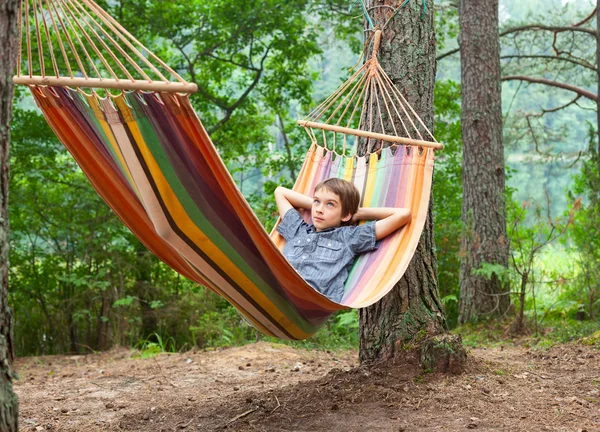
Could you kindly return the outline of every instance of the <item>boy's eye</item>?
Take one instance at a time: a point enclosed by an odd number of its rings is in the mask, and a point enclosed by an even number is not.
[[[315,199],[314,199],[313,203],[315,204],[319,204],[319,200]]]
[[[328,203],[327,205],[330,207],[334,207],[333,203]]]

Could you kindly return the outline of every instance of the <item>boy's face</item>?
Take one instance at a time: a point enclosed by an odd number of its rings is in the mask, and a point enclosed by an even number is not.
[[[313,222],[317,232],[327,229],[341,226],[342,222],[346,222],[350,220],[352,216],[351,214],[346,215],[342,215],[342,203],[340,197],[336,194],[325,188],[322,188],[314,193],[312,209],[311,214]]]

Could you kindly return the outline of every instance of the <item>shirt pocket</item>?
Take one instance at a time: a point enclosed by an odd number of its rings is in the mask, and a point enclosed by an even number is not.
[[[337,261],[341,259],[343,252],[342,248],[343,244],[341,242],[329,239],[324,238],[322,239],[318,239],[317,244],[315,255],[315,259],[325,261]]]
[[[306,244],[308,242],[304,241],[301,237],[300,239],[296,238],[292,242],[291,247],[292,251],[291,252],[293,257],[296,257],[301,255],[305,250]]]

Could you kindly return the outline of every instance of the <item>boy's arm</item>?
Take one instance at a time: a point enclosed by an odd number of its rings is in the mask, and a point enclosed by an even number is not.
[[[399,208],[387,207],[385,208],[360,208],[353,218],[354,221],[365,220],[376,220],[375,229],[376,239],[379,240],[387,236],[406,224],[411,221],[411,211],[407,208]]]
[[[312,209],[313,199],[307,196],[284,187],[278,186],[274,193],[280,217],[283,218],[290,208]]]

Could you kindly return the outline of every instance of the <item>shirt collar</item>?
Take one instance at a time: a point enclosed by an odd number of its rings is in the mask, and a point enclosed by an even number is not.
[[[307,229],[307,233],[315,233],[317,232],[315,227],[313,226],[315,225],[309,225],[309,227]],[[335,230],[336,228],[340,228],[338,227],[329,227],[331,228],[327,228],[319,232],[320,233],[330,232]]]

